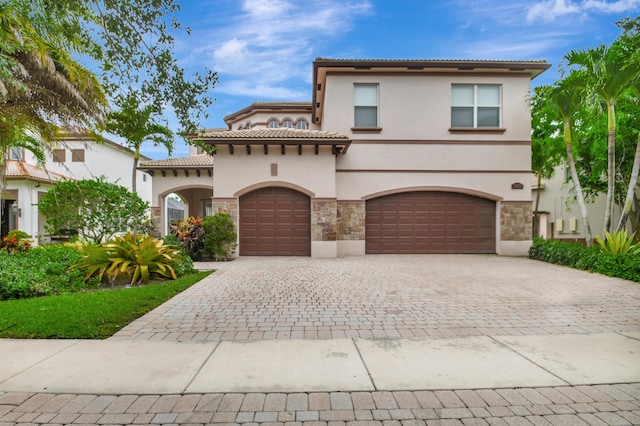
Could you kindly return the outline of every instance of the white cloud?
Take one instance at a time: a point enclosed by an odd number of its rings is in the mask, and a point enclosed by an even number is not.
[[[222,93],[279,99],[300,97],[299,90],[286,87],[292,81],[309,83],[311,79],[311,63],[316,55],[321,55],[317,48],[324,40],[349,31],[355,18],[370,11],[371,6],[368,0],[354,0],[344,2],[340,0],[306,0],[303,7],[296,0],[243,0],[235,16],[228,19],[202,39],[203,44],[199,47],[192,48],[192,59],[198,58],[200,64],[209,66],[219,73],[220,83],[215,90]],[[310,97],[307,85],[305,97]]]
[[[216,87],[217,92],[227,94],[231,94],[241,96],[245,96],[258,99],[264,99],[268,98],[274,100],[308,100],[310,91],[308,85],[301,89],[294,89],[286,87],[282,85],[274,85],[244,80],[232,80],[223,83]]]
[[[585,15],[591,12],[602,13],[618,13],[636,10],[640,7],[640,0],[619,0],[611,2],[600,0],[586,0],[582,1],[562,0],[545,0],[535,4],[529,8],[526,18],[527,22],[531,23],[539,19],[545,22],[550,22],[556,19],[569,15]]]

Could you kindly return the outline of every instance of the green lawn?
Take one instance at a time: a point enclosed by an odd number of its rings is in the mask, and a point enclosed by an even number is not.
[[[5,338],[79,339],[106,339],[131,322],[207,276],[212,272],[200,272],[172,281],[138,287],[26,299],[0,301],[0,337]]]

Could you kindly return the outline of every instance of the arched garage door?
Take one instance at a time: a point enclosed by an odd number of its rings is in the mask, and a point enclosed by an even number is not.
[[[239,243],[239,254],[245,256],[310,256],[311,252],[310,211],[310,197],[295,190],[279,187],[269,187],[255,190],[240,197],[239,204],[239,230],[240,234]]]
[[[397,253],[401,254],[418,253],[495,253],[495,213],[496,205],[494,201],[464,194],[447,192],[405,192],[372,199],[366,202],[366,252],[370,254]]]

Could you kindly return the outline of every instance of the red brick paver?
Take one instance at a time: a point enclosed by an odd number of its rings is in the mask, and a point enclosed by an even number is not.
[[[605,393],[597,386],[456,391],[455,395],[445,392],[428,394],[424,391],[385,392],[281,393],[154,395],[66,395],[14,393],[0,394],[0,426],[35,424],[172,424],[189,425],[224,424],[312,426],[346,426],[389,425],[412,426],[457,424],[464,425],[638,425],[640,421],[640,383],[607,385]],[[581,410],[570,410],[560,395],[573,395],[574,399],[591,400],[580,404]],[[425,408],[437,404],[438,397],[450,407]],[[507,399],[489,397],[503,394]],[[624,405],[623,409],[614,406],[619,403]],[[486,401],[487,406],[477,407]]]

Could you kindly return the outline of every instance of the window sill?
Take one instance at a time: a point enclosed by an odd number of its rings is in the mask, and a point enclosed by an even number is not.
[[[380,133],[383,129],[379,127],[353,127],[352,126],[351,131],[355,133]]]
[[[481,134],[502,134],[507,130],[504,128],[449,128],[449,132],[451,133],[466,134],[464,133]]]

